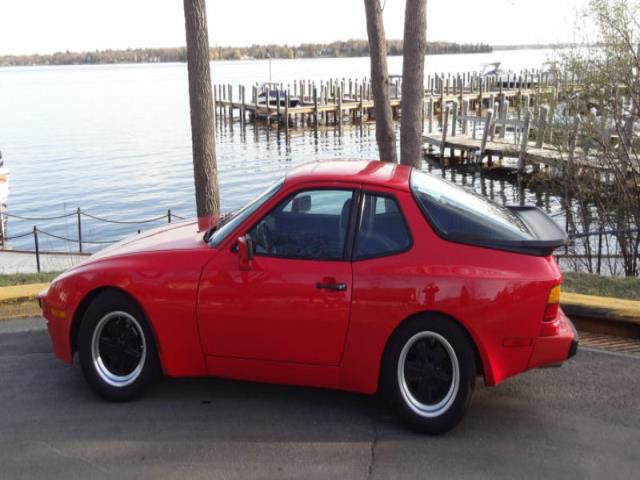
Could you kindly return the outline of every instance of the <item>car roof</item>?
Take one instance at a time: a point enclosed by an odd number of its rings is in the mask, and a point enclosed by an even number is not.
[[[330,182],[345,181],[360,183],[367,185],[381,186],[403,190],[407,190],[412,168],[405,165],[379,161],[355,161],[333,160],[308,163],[296,167],[289,171],[286,177],[286,183],[290,184],[314,181],[326,181]]]

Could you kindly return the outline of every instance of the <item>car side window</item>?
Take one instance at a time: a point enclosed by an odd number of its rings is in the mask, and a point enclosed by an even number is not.
[[[349,190],[318,189],[298,192],[277,206],[251,229],[249,233],[253,239],[256,255],[295,259],[340,260],[344,258],[345,244],[350,217],[353,192]]]
[[[389,255],[407,250],[411,244],[411,237],[406,223],[396,200],[391,197],[366,193],[362,207],[360,222],[357,233],[354,254],[354,260]]]

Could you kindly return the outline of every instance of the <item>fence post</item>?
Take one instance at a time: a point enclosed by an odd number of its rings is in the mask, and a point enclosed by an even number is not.
[[[597,267],[597,274],[600,275],[601,273],[602,248],[603,234],[602,225],[600,225],[599,229],[598,242],[598,246]]]
[[[338,119],[337,117],[338,122],[338,126],[340,133],[342,130],[342,124],[343,120],[342,109],[342,86],[337,86],[336,89],[337,98],[337,102],[338,108],[337,109]]]
[[[82,238],[81,217],[81,210],[79,207],[77,210],[77,218],[78,234],[79,252],[82,253],[83,251],[82,242]]]
[[[442,138],[440,156],[440,161],[443,173],[445,169],[445,164],[444,157],[448,126],[451,107],[447,106],[444,111],[444,115],[442,127]]]
[[[171,211],[169,208],[167,214],[168,223],[170,224],[172,221],[172,216]]]
[[[4,207],[2,203],[0,201],[0,248],[4,248],[6,243],[5,215],[4,208]]]
[[[317,136],[318,130],[318,102],[317,93],[317,89],[314,85],[313,90],[313,95],[314,115],[314,129]]]
[[[37,268],[37,272],[40,273],[41,269],[39,254],[39,244],[38,239],[37,228],[34,224],[33,229],[34,241],[35,247],[35,251]]]
[[[285,132],[288,138],[289,116],[289,104],[290,100],[289,89],[289,84],[287,84],[287,88],[284,93],[284,120]]]

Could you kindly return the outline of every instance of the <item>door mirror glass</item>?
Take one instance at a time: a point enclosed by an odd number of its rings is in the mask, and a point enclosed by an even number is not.
[[[240,270],[251,270],[252,266],[252,262],[254,255],[254,246],[253,241],[250,235],[246,235],[238,238],[238,250],[239,264]]]

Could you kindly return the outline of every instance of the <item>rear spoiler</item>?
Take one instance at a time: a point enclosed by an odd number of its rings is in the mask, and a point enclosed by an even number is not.
[[[565,246],[568,242],[568,235],[550,216],[538,207],[530,206],[508,206],[506,207],[520,219],[535,238],[536,239],[510,243],[519,243],[518,250],[531,255],[544,256],[549,256],[558,248]]]
[[[500,240],[480,238],[467,234],[450,234],[445,237],[450,240],[461,243],[535,256],[549,256],[558,248],[565,246],[568,242],[568,237],[564,230],[557,225],[549,215],[539,208],[531,206],[505,206],[509,211],[518,217],[526,227],[533,238],[520,240]]]

